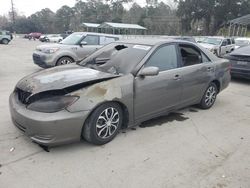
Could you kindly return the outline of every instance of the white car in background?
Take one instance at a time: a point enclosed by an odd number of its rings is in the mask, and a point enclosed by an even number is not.
[[[240,38],[236,38],[235,41],[235,49],[239,49],[238,48],[250,45],[250,38],[248,38],[244,37],[246,38],[242,37]]]
[[[207,49],[219,57],[221,57],[228,53],[231,53],[235,48],[235,40],[231,38],[217,37],[208,37],[199,43],[202,47],[203,47]]]
[[[50,34],[45,37],[45,41],[50,42],[60,42],[64,39],[63,38],[60,34]]]

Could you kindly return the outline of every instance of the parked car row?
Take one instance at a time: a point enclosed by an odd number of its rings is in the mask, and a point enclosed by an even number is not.
[[[64,33],[60,34],[43,34],[39,32],[34,32],[24,35],[24,38],[31,39],[38,39],[42,42],[59,42],[66,38],[68,36],[74,32],[70,31],[65,31]]]
[[[120,37],[116,35],[112,35],[96,33],[77,32],[72,34],[68,37],[60,42],[61,43],[42,45],[38,46],[33,54],[34,63],[43,68],[47,68],[60,65],[69,64],[75,62],[79,62],[90,54],[97,50],[104,45],[116,41],[120,39]],[[249,51],[245,50],[237,50],[244,46],[247,46],[250,40],[247,38],[238,38],[212,37],[199,37],[197,41],[201,47],[205,48],[217,56],[226,58],[230,60],[232,65],[232,74],[235,78],[238,74],[238,76],[248,78],[249,76],[249,70],[242,70],[239,68],[249,69],[248,58],[243,58],[247,60],[243,62],[241,58],[237,64],[235,61],[236,57],[242,57]],[[165,36],[161,39],[172,40],[182,40],[191,42],[196,43],[195,38],[191,36]],[[54,41],[60,40],[62,38],[58,38],[57,39],[58,35],[51,35],[51,42],[53,37],[55,38]],[[46,42],[46,37],[41,36],[39,40],[45,40]],[[238,66],[238,72],[234,69]],[[240,53],[241,55],[234,55]],[[242,54],[242,51],[246,53]],[[234,50],[236,50],[234,54]],[[242,65],[239,67],[238,65]]]

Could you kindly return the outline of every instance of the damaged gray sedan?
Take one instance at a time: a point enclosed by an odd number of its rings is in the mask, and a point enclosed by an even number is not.
[[[217,94],[229,85],[230,79],[230,66],[227,60],[219,59],[212,54],[192,43],[185,41],[158,39],[151,40],[118,42],[112,43],[102,48],[91,55],[78,64],[65,65],[41,71],[28,76],[19,81],[9,99],[11,116],[14,123],[17,127],[35,142],[41,145],[50,146],[78,141],[84,139],[93,144],[104,144],[112,140],[117,134],[120,129],[137,125],[145,121],[168,113],[190,105],[198,104],[204,109],[208,109],[214,104]]]

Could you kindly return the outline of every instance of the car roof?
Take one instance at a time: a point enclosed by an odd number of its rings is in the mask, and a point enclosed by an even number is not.
[[[250,41],[250,38],[244,37],[237,37],[239,38],[235,38],[235,40],[246,40]]]
[[[219,36],[209,36],[206,38],[210,38],[223,39],[227,39],[225,37]]]
[[[115,35],[102,33],[88,32],[75,32],[71,34],[75,34],[88,35],[94,35],[103,36],[107,36],[120,38],[120,35]]]
[[[179,42],[184,43],[190,44],[194,44],[194,43],[187,41],[179,39],[165,38],[148,38],[144,39],[131,39],[116,41],[116,43],[124,43],[143,45],[148,45],[152,46],[159,45],[167,43]]]

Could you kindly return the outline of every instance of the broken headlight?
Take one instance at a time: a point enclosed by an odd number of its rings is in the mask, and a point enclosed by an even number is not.
[[[64,109],[72,104],[77,101],[79,97],[75,96],[53,96],[55,97],[46,98],[38,100],[34,102],[27,106],[28,109],[39,112],[51,113],[60,111]]]

